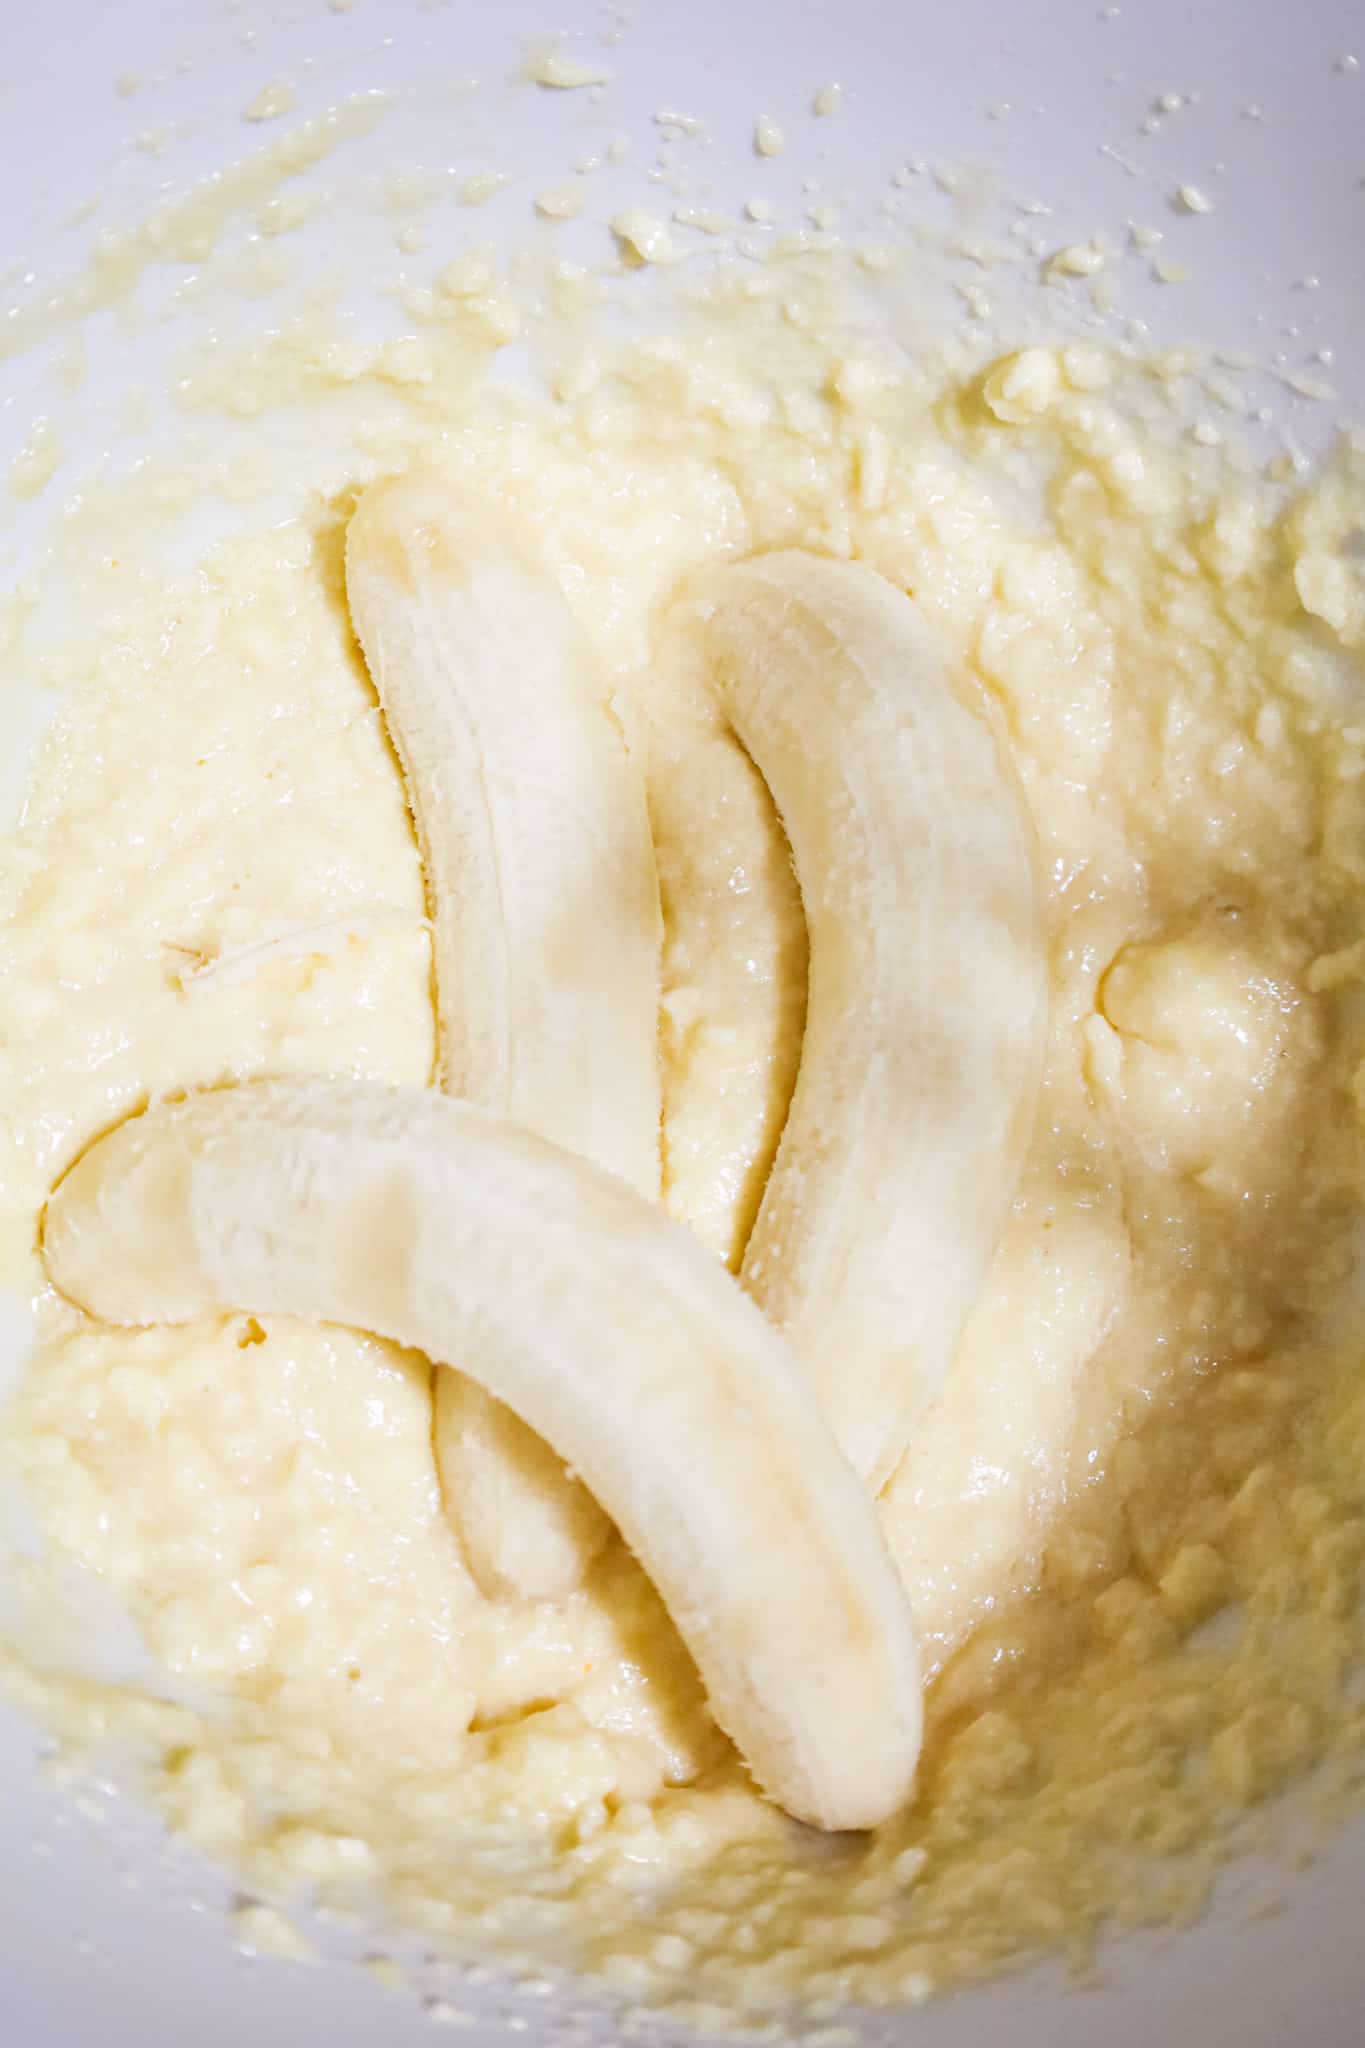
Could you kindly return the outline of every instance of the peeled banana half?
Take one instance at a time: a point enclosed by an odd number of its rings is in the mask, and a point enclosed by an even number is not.
[[[864,1828],[885,1819],[909,1794],[921,1735],[921,1690],[914,1622],[866,1492],[837,1450],[810,1387],[777,1334],[724,1267],[690,1233],[615,1177],[485,1111],[431,1091],[312,1081],[271,1081],[204,1093],[151,1109],[95,1142],[58,1187],[45,1210],[42,1242],[52,1282],[83,1309],[114,1324],[173,1323],[239,1310],[349,1323],[470,1369],[582,1475],[651,1576],[699,1668],[714,1712],[765,1792],[794,1815],[824,1828]]]
[[[738,736],[769,785],[791,847],[809,934],[809,992],[800,1064],[786,1124],[742,1265],[743,1282],[805,1362],[841,1448],[874,1493],[890,1478],[944,1377],[1004,1226],[1029,1141],[1041,1080],[1047,1017],[1047,963],[1032,820],[984,705],[954,668],[912,600],[868,567],[789,550],[716,570],[700,592],[702,626],[717,691]]]
[[[657,1051],[660,927],[656,875],[642,780],[628,754],[592,650],[555,578],[532,557],[525,538],[495,506],[463,500],[450,481],[419,471],[372,486],[361,498],[347,531],[346,574],[349,608],[403,771],[425,872],[432,925],[440,1080],[448,1093],[486,1106],[656,1195],[659,1187],[660,1080]],[[446,1372],[437,1377],[434,1440],[445,1500],[473,1575],[487,1594],[556,1599],[570,1593],[610,1530],[599,1505],[518,1418],[466,1377]]]

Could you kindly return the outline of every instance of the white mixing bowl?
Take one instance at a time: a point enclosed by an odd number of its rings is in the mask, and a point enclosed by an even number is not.
[[[1358,0],[1303,0],[1295,8],[1232,0],[1037,0],[1027,9],[969,0],[930,10],[898,0],[647,0],[612,11],[585,0],[330,0],[54,0],[6,19],[0,139],[10,198],[0,230],[4,304],[33,304],[82,258],[89,237],[241,155],[255,140],[240,111],[269,78],[289,76],[304,115],[368,87],[419,88],[367,146],[376,175],[421,158],[478,170],[493,161],[526,174],[477,218],[477,234],[525,232],[528,195],[564,171],[567,138],[609,126],[645,137],[663,104],[704,115],[719,143],[707,165],[717,204],[741,205],[753,188],[755,114],[795,118],[827,79],[844,85],[840,118],[820,124],[822,187],[875,195],[906,159],[990,164],[1006,191],[1037,197],[1056,245],[1105,229],[1119,246],[1128,221],[1156,222],[1190,276],[1166,287],[1132,264],[1118,316],[1140,316],[1158,342],[1195,338],[1252,349],[1290,373],[1330,377],[1347,411],[1365,401],[1365,22]],[[432,2019],[354,1969],[243,1956],[220,1912],[231,1883],[167,1849],[149,1822],[114,1796],[97,1822],[42,1780],[32,1731],[0,1718],[0,1850],[6,1875],[0,1929],[0,2036],[7,2048],[268,2047],[325,2039],[335,2048],[428,2044]],[[1101,1953],[1100,1983],[1079,1992],[1053,1967],[918,2012],[858,2019],[859,2041],[912,2040],[931,2048],[1009,2040],[1019,2048],[1133,2048],[1153,2042],[1344,2048],[1365,2036],[1365,1949],[1358,1932],[1365,1832],[1337,1836],[1272,1917],[1255,1911],[1279,1882],[1266,1868],[1230,1871],[1216,1913],[1194,1932],[1118,1940]],[[89,321],[90,376],[65,430],[69,479],[100,452],[113,405],[131,380],[154,384],[172,329],[153,323],[131,332],[106,312]],[[619,73],[604,111],[585,96],[507,90],[530,38],[562,30]],[[0,361],[0,473],[54,399],[42,348]],[[554,2004],[489,1987],[464,1993],[470,2042],[555,2039]],[[1302,448],[1323,445],[1337,409],[1281,385],[1277,408]],[[62,482],[0,538],[13,574]],[[765,168],[766,189],[795,207],[810,152]],[[1186,181],[1213,199],[1211,214],[1181,212],[1171,196]],[[153,301],[186,272],[163,266],[146,280]],[[330,1930],[328,1945],[363,1956],[363,1933]],[[1165,93],[1183,102],[1145,135],[1140,128]],[[95,223],[71,224],[93,193],[104,197]],[[486,81],[479,94],[453,90],[473,74]],[[362,228],[348,257],[368,261]],[[373,267],[393,270],[392,242]]]

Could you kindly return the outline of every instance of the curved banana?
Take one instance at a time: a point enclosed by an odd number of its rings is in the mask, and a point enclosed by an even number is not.
[[[742,1266],[742,1280],[806,1362],[842,1450],[875,1493],[893,1473],[917,1420],[939,1389],[1005,1223],[1034,1120],[1046,1033],[1047,969],[1032,822],[983,705],[971,699],[912,600],[869,568],[791,550],[719,569],[703,589],[704,635],[721,699],[735,730],[769,785],[791,846],[810,937],[808,1008],[800,1067],[785,1127]]]
[[[53,1284],[89,1313],[126,1326],[245,1310],[346,1322],[477,1370],[483,1383],[583,1474],[652,1578],[699,1668],[714,1711],[763,1789],[793,1815],[827,1829],[876,1825],[907,1797],[921,1737],[921,1699],[914,1622],[868,1498],[834,1445],[807,1382],[757,1308],[702,1244],[618,1179],[477,1108],[425,1090],[278,1080],[200,1094],[149,1110],[94,1143],[54,1192],[44,1216],[44,1254]]]
[[[654,864],[642,783],[629,758],[588,645],[556,580],[525,556],[520,538],[489,505],[464,506],[441,478],[419,472],[373,486],[358,503],[347,534],[346,573],[349,608],[406,780],[430,897],[441,1083],[447,1092],[482,1104],[614,1172],[650,1196],[658,1193],[660,1099],[657,1042],[660,924]],[[441,1373],[436,1384],[435,1448],[446,1501],[474,1575],[487,1594],[556,1599],[570,1592],[610,1529],[597,1504],[514,1418],[458,1374]]]

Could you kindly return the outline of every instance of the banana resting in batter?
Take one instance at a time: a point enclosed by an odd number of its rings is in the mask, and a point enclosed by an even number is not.
[[[704,1678],[712,1710],[763,1788],[795,1816],[835,1830],[877,1825],[909,1796],[923,1721],[913,1619],[871,1508],[942,1380],[1000,1234],[1032,1127],[1046,1023],[1046,979],[1031,825],[982,703],[971,704],[909,600],[869,570],[791,551],[718,572],[701,602],[727,714],[775,789],[807,906],[812,960],[805,1037],[793,1101],[739,1279],[650,1201],[659,1183],[657,1035],[659,916],[644,793],[563,593],[481,507],[455,506],[436,480],[418,476],[374,488],[358,505],[346,543],[350,607],[405,769],[431,901],[443,1090],[494,1114],[477,1117],[403,1091],[270,1082],[150,1112],[87,1151],[47,1209],[43,1247],[53,1283],[88,1312],[125,1327],[248,1310],[357,1325],[445,1364],[475,1360],[477,1392],[438,1374],[436,1442],[446,1502],[482,1583],[544,1598],[569,1590],[614,1523],[651,1576]]]

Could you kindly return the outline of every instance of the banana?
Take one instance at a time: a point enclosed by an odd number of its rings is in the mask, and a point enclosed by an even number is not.
[[[592,1493],[568,1472],[562,1459],[509,1408],[464,1373],[444,1371],[435,1376],[433,1439],[444,1499],[475,1581],[487,1596],[559,1601],[573,1591],[611,1533],[611,1523]]]
[[[351,614],[404,774],[429,889],[441,1083],[447,1092],[484,1105],[658,1195],[660,1084],[657,1053],[660,929],[657,886],[644,795],[584,637],[556,580],[525,555],[520,538],[488,505],[462,506],[449,483],[420,472],[372,486],[357,504],[346,539],[346,584]],[[610,1530],[597,1504],[509,1413],[456,1373],[438,1375],[434,1439],[445,1499],[473,1574],[486,1594],[555,1599],[570,1593]]]
[[[482,1383],[580,1471],[650,1575],[699,1668],[714,1713],[765,1792],[795,1817],[830,1830],[877,1825],[907,1798],[921,1738],[921,1693],[914,1621],[867,1495],[835,1447],[808,1382],[759,1310],[704,1245],[620,1180],[475,1106],[423,1090],[310,1080],[250,1083],[155,1106],[96,1141],[53,1193],[43,1219],[43,1250],[52,1283],[86,1312],[120,1325],[186,1321],[236,1310],[348,1323],[476,1371]]]
[[[807,1364],[840,1447],[874,1493],[889,1479],[943,1378],[1004,1226],[1034,1122],[1046,1034],[1047,966],[1033,828],[1023,795],[1003,757],[985,705],[967,693],[913,602],[870,568],[790,550],[718,569],[701,589],[702,630],[720,699],[736,733],[769,785],[790,843],[810,938],[809,983],[804,1044],[789,1113],[741,1268],[742,1281]]]

